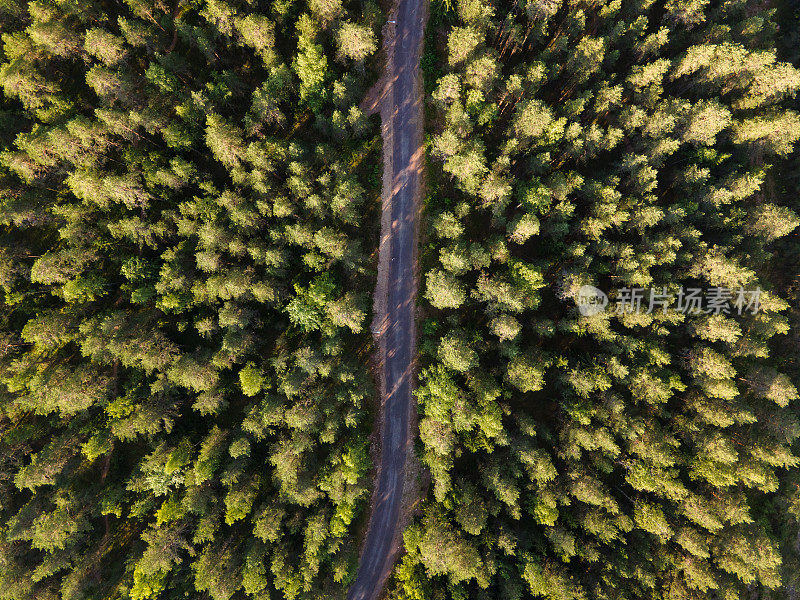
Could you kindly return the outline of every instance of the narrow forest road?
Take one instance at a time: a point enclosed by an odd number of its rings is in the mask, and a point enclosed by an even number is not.
[[[356,578],[348,594],[348,600],[377,600],[385,586],[401,547],[401,509],[406,471],[413,448],[411,425],[416,422],[416,406],[412,393],[413,365],[415,353],[415,316],[417,239],[417,216],[421,202],[423,158],[423,93],[420,68],[424,29],[427,17],[427,0],[398,0],[385,30],[386,69],[380,107],[383,130],[384,180],[379,277],[376,293],[376,320],[379,324],[376,334],[380,356],[382,405],[380,419],[381,452],[372,504],[372,512]]]

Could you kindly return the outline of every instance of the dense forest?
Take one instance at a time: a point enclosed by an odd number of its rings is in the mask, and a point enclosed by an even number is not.
[[[369,118],[357,107],[381,67],[375,53],[383,15],[376,3],[338,0],[155,0],[0,0],[0,87],[0,600],[342,598],[358,562],[356,534],[368,504],[373,384],[367,365],[371,350],[368,322],[379,221],[380,136],[377,117]]]
[[[393,600],[479,600],[786,599],[800,590],[800,0],[432,0],[425,49],[427,184],[420,264],[417,450],[427,488],[409,528],[388,594]],[[391,3],[363,0],[0,0],[0,600],[343,600],[356,571],[374,473],[370,454],[377,401],[370,327],[380,221],[381,143],[379,122],[358,108],[381,72],[380,31]],[[581,303],[586,288],[607,294],[608,305],[587,312]]]
[[[795,96],[800,87],[799,4],[746,0],[459,0],[433,3],[424,60],[429,118],[427,223],[421,264],[420,453],[431,474],[431,486],[419,516],[404,536],[407,553],[396,571],[392,597],[404,600],[711,598],[794,598],[800,589],[800,496],[798,386],[800,382],[800,243],[798,205],[800,116]],[[623,300],[635,288],[673,298],[672,307],[636,311]],[[609,294],[606,310],[583,315],[577,304],[580,289],[588,284]],[[717,300],[683,312],[675,307],[682,289],[716,290]],[[736,309],[739,289],[758,299]]]

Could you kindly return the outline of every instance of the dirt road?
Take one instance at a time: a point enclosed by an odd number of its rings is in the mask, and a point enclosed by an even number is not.
[[[383,282],[379,280],[376,304],[384,314],[377,315],[382,374],[381,452],[370,520],[356,579],[348,594],[348,600],[376,600],[382,592],[401,547],[400,517],[405,473],[413,447],[410,424],[415,422],[416,405],[412,395],[415,330],[414,314],[416,293],[417,217],[420,204],[423,160],[423,102],[420,63],[424,29],[427,16],[427,0],[398,0],[386,29],[386,70],[380,108],[383,127],[385,171],[383,201],[391,218],[382,220],[380,261],[383,265]]]

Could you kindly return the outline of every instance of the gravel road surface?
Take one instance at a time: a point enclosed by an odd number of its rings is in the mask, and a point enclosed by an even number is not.
[[[391,146],[391,177],[391,190],[383,190],[391,195],[391,225],[388,235],[388,248],[391,257],[388,276],[388,299],[384,321],[387,327],[383,365],[385,386],[381,419],[381,453],[371,516],[356,579],[348,594],[348,600],[375,600],[380,596],[399,553],[402,541],[399,524],[405,470],[413,445],[409,430],[416,406],[412,394],[415,345],[415,298],[416,294],[417,218],[421,193],[423,158],[423,95],[420,71],[420,61],[427,10],[427,0],[399,0],[393,13],[396,22],[387,58],[386,87],[381,108],[385,139]]]

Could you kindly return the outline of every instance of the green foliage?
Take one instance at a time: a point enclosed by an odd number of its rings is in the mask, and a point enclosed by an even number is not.
[[[0,596],[3,600],[209,598],[343,597],[354,570],[355,528],[367,501],[370,463],[366,443],[372,419],[364,408],[375,390],[362,354],[372,341],[364,325],[374,276],[371,261],[379,222],[373,166],[380,161],[377,121],[363,117],[357,105],[378,76],[369,58],[376,50],[374,8],[333,1],[247,3],[207,0],[176,5],[128,0],[118,3],[0,2],[0,377]]]
[[[374,34],[368,27],[349,22],[343,22],[340,26],[337,35],[337,40],[340,54],[345,57],[357,61],[362,61],[377,50],[377,43]]]
[[[457,0],[446,6],[434,2],[423,64],[431,97],[426,245],[421,258],[421,304],[427,320],[420,339],[419,425],[422,458],[433,480],[419,516],[404,537],[407,554],[395,572],[396,598],[551,598],[788,598],[797,584],[798,397],[796,275],[800,259],[797,243],[797,94],[799,87],[796,5],[782,2],[777,12],[747,3],[653,2],[504,3],[492,0]],[[677,294],[680,287],[762,289],[761,311],[617,313],[618,289],[634,287]],[[582,285],[608,291],[611,302],[602,313],[585,317],[575,306]]]
[[[261,391],[265,383],[265,379],[262,373],[252,363],[248,363],[239,373],[239,380],[242,391],[246,396],[255,396]]]

